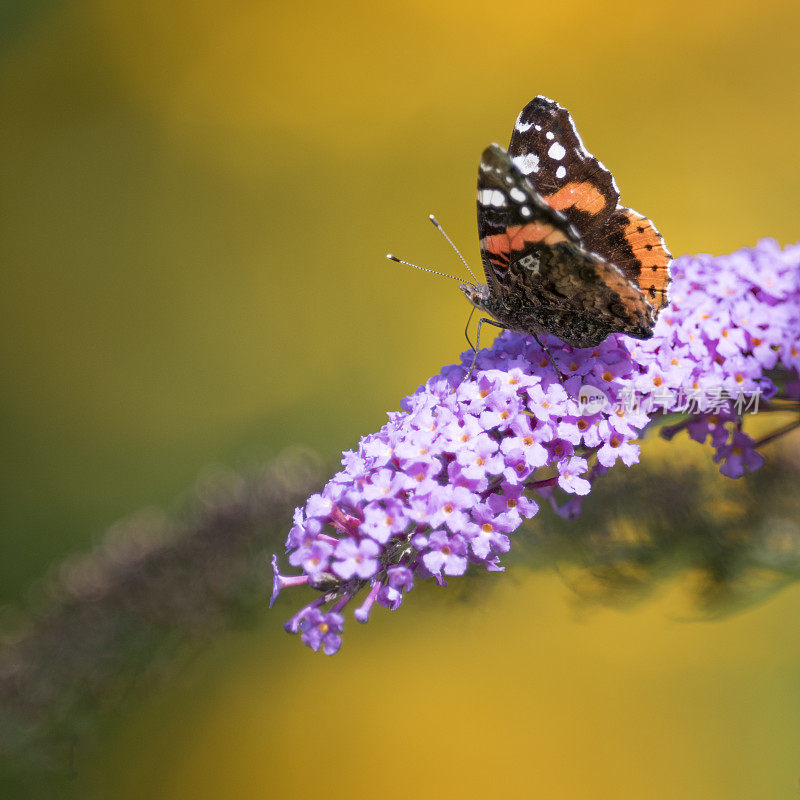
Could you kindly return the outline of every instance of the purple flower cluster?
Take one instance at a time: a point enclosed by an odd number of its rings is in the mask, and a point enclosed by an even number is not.
[[[567,518],[576,516],[595,479],[620,460],[628,467],[638,461],[640,432],[663,410],[680,411],[678,404],[691,392],[759,393],[767,402],[778,390],[767,370],[797,379],[800,362],[800,245],[781,250],[775,242],[766,239],[753,248],[722,257],[682,257],[673,263],[669,305],[660,315],[653,338],[642,342],[614,334],[596,348],[576,350],[549,336],[547,343],[565,379],[563,386],[545,352],[533,338],[506,332],[480,354],[470,380],[463,380],[473,354],[462,354],[462,364],[449,366],[406,399],[381,430],[362,439],[357,450],[344,453],[342,470],[297,512],[287,542],[288,562],[303,573],[294,577],[280,576],[275,557],[273,602],[282,588],[306,583],[320,593],[285,625],[311,648],[334,654],[341,644],[342,610],[365,587],[365,599],[353,614],[365,623],[375,602],[394,611],[418,578],[431,578],[445,586],[446,577],[462,575],[470,564],[501,571],[500,557],[510,549],[510,535],[538,512],[537,496]],[[764,462],[752,439],[742,431],[742,412],[729,400],[684,420],[690,436],[700,442],[710,439],[723,473],[734,478]],[[599,390],[607,400],[600,408],[588,408],[579,401],[582,386]],[[625,401],[632,396],[658,395],[658,404]]]

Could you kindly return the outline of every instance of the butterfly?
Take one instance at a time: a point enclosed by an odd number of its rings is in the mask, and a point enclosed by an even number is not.
[[[671,256],[659,232],[648,218],[619,204],[619,192],[611,172],[584,148],[568,110],[548,98],[538,95],[522,110],[514,126],[508,151],[495,143],[484,150],[479,167],[477,198],[479,240],[486,283],[462,283],[461,288],[473,306],[494,318],[481,320],[505,329],[535,336],[547,332],[576,348],[594,347],[616,332],[640,339],[651,338],[657,313],[666,304]]]

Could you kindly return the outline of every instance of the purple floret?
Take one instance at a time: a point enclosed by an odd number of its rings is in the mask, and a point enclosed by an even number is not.
[[[326,655],[332,655],[337,652],[341,645],[341,636],[344,620],[341,614],[334,612],[323,613],[318,609],[312,609],[301,621],[299,626],[302,641],[313,650],[317,651],[321,648]]]
[[[370,539],[365,539],[359,542],[352,538],[345,538],[340,541],[335,550],[335,559],[332,569],[339,577],[347,580],[355,576],[363,580],[372,577],[377,571],[379,566],[377,556],[382,552],[379,544]]]

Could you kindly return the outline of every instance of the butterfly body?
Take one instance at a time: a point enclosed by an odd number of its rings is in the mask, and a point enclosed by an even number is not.
[[[474,306],[490,315],[500,327],[526,334],[551,333],[573,347],[593,347],[615,332],[643,339],[651,337],[657,312],[665,303],[670,256],[651,221],[618,204],[619,195],[612,174],[584,149],[567,110],[545,97],[537,97],[522,111],[515,126],[508,152],[494,144],[484,150],[478,176],[478,226],[486,284],[462,284],[462,290]]]

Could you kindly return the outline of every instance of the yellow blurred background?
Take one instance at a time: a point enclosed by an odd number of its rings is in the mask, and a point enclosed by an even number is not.
[[[295,443],[308,443],[329,459],[383,422],[385,412],[462,350],[467,307],[453,284],[385,262],[386,251],[451,272],[461,267],[424,217],[433,210],[473,264],[477,264],[474,188],[479,153],[490,140],[506,144],[517,113],[534,94],[545,93],[570,109],[588,147],[614,171],[625,203],[653,217],[673,252],[727,252],[771,235],[784,244],[798,239],[800,89],[797,41],[800,7],[794,2],[621,4],[586,2],[435,3],[115,2],[108,0],[15,0],[0,15],[0,231],[2,339],[0,601],[17,603],[50,562],[91,544],[110,522],[144,505],[172,503],[209,464],[252,465]],[[279,630],[291,602],[281,605],[254,631],[217,640],[193,666],[111,725],[105,750],[79,763],[77,784],[91,798],[422,797],[771,798],[796,796],[800,763],[797,618],[800,596],[795,588],[762,608],[712,624],[677,624],[670,592],[627,614],[607,610],[577,619],[558,577],[533,577],[522,570],[461,605],[423,588],[398,615],[377,614],[366,629],[349,624],[342,653],[332,659],[317,658]]]

